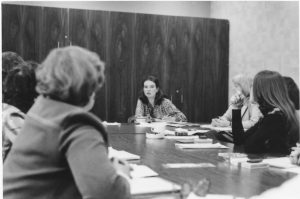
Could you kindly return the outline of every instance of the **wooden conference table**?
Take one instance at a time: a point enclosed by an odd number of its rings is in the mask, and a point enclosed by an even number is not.
[[[295,176],[297,174],[281,171],[278,169],[267,168],[259,169],[248,169],[232,165],[219,156],[218,153],[236,151],[233,144],[222,142],[221,143],[229,147],[229,149],[182,149],[175,147],[174,140],[162,139],[146,139],[145,132],[151,128],[147,127],[143,127],[133,124],[122,124],[118,126],[107,126],[107,130],[109,135],[109,141],[111,146],[118,150],[124,150],[142,157],[138,164],[142,164],[146,165],[158,173],[160,177],[171,181],[181,185],[185,183],[195,186],[200,179],[207,178],[211,181],[211,186],[209,192],[211,194],[227,194],[242,197],[248,197],[259,194],[266,190],[280,185],[285,181]],[[162,165],[167,163],[211,163],[217,167],[211,168],[166,168]]]

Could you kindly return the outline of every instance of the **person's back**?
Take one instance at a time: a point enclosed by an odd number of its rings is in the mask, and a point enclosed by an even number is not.
[[[37,92],[35,91],[36,81],[34,70],[27,62],[23,62],[16,66],[15,66],[10,70],[8,70],[6,75],[5,80],[3,80],[3,98],[2,106],[3,110],[2,121],[2,139],[3,137],[2,147],[3,161],[4,161],[9,152],[12,145],[14,141],[18,135],[21,128],[24,122],[25,115],[34,102],[34,100],[37,96]]]
[[[79,172],[76,170],[72,170],[72,165],[89,164],[91,162],[78,162],[84,159],[84,156],[94,156],[95,160],[99,160],[100,157],[107,159],[99,162],[99,167],[94,167],[100,169],[93,172],[101,172],[104,178],[107,177],[106,184],[111,185],[114,183],[112,178],[114,171],[112,167],[108,163],[106,152],[105,140],[99,136],[99,132],[95,130],[97,123],[100,125],[100,121],[90,114],[83,112],[79,108],[63,103],[58,103],[52,100],[40,96],[33,107],[29,112],[22,130],[13,146],[13,149],[5,162],[4,183],[4,195],[7,199],[12,198],[16,199],[31,198],[36,198],[40,199],[45,198],[65,199],[70,198],[74,199],[82,197],[74,180],[72,172]],[[95,127],[88,124],[83,124],[74,132],[70,136],[68,130],[63,128],[64,118],[76,113],[80,113],[91,121],[95,121]],[[84,176],[90,178],[89,182],[85,181],[86,185],[79,179],[80,185],[85,187],[87,191],[92,182],[93,186],[98,185],[98,194],[104,198],[112,198],[113,194],[112,190],[104,190],[106,185],[91,176]],[[84,154],[86,150],[78,147],[79,142],[75,139],[94,139],[97,144],[102,145],[102,155],[96,151],[90,150],[88,154]],[[86,149],[94,146],[89,146],[89,142],[86,142]],[[71,160],[72,164],[68,164],[67,159]],[[18,190],[28,190],[24,192],[18,192]],[[103,193],[110,193],[111,195],[103,195]],[[67,168],[71,167],[71,171]],[[115,189],[118,190],[116,185]],[[76,157],[77,155],[82,157]]]
[[[231,103],[233,104],[234,108],[232,112],[233,118],[232,129],[235,144],[244,144],[246,153],[272,153],[289,154],[292,147],[296,145],[296,143],[299,139],[299,122],[297,119],[295,109],[293,104],[289,98],[286,86],[282,77],[278,72],[265,70],[258,73],[254,78],[253,91],[253,98],[259,105],[259,109],[264,116],[256,125],[244,132],[241,122],[241,110],[242,100],[238,98],[231,99]]]
[[[104,65],[96,54],[79,47],[72,46],[53,50],[37,70],[37,90],[40,95],[28,113],[24,125],[11,150],[4,164],[3,171],[3,194],[5,199],[21,199],[25,198],[36,199],[43,199],[96,198],[107,199],[130,198],[129,184],[127,180],[129,171],[128,163],[119,160],[111,162],[108,158],[108,142],[106,132],[99,119],[88,111],[93,107],[96,90],[100,88],[104,80]]]

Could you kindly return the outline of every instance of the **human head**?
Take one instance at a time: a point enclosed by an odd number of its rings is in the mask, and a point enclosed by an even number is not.
[[[159,83],[157,78],[153,76],[148,76],[143,82],[143,90],[145,95],[148,99],[151,98],[155,98],[156,94],[159,90]]]
[[[105,75],[104,74],[104,63],[100,59],[98,55],[86,49],[76,46],[67,46],[69,47],[59,48],[52,50],[41,65],[39,65],[36,71],[37,77],[37,89],[38,93],[49,98],[74,105],[83,107],[90,103],[90,101],[95,92],[100,88],[104,82]]]
[[[294,103],[295,109],[299,110],[299,89],[297,85],[292,78],[284,76],[285,77],[283,77],[286,84],[289,96],[292,102]]]
[[[2,84],[4,84],[5,78],[9,71],[21,63],[25,62],[24,61],[21,56],[20,57],[17,53],[9,51],[7,51],[2,53]]]
[[[282,111],[289,121],[293,122],[298,123],[297,119],[295,115],[295,110],[294,106],[292,102],[288,96],[287,88],[283,78],[279,73],[274,71],[265,70],[260,72],[255,76],[253,84],[253,97],[255,101],[259,104],[260,109],[263,114],[265,114],[275,108],[279,108]]]
[[[159,81],[155,76],[147,76],[143,81],[143,89],[142,96],[139,98],[141,99],[143,103],[147,104],[149,102],[148,98],[154,96],[155,98],[154,103],[159,105],[161,102],[164,96],[160,88]]]
[[[36,99],[37,93],[35,89],[36,83],[35,73],[33,69],[28,63],[24,62],[22,62],[17,66],[10,70],[9,71],[4,82],[3,89],[3,102],[14,106],[21,110],[22,112],[26,113],[30,108],[34,102],[35,97]]]
[[[232,79],[233,84],[236,90],[240,92],[246,97],[248,97],[250,94],[251,89],[253,81],[254,80],[250,77],[243,74],[239,74],[235,76]]]

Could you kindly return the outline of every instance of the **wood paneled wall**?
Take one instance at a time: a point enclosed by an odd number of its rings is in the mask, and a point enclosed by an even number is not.
[[[69,45],[78,45],[96,52],[106,64],[106,82],[102,90],[97,93],[96,102],[93,110],[102,120],[126,122],[128,117],[134,114],[137,99],[142,89],[142,80],[149,75],[154,75],[159,78],[162,89],[178,108],[184,112],[191,122],[208,122],[211,118],[223,113],[227,109],[228,81],[229,26],[229,21],[224,20],[200,18],[168,16],[115,12],[25,6],[9,5],[3,4],[2,9],[2,31],[3,51],[14,51],[18,53],[26,60],[33,60],[42,62],[51,49]]]

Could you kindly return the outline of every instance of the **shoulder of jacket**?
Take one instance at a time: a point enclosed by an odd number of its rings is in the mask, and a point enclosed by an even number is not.
[[[108,143],[108,137],[105,128],[102,124],[102,121],[94,115],[92,113],[86,112],[82,112],[80,113],[74,113],[69,115],[65,118],[64,119],[61,125],[63,131],[71,132],[74,131],[79,128],[85,126],[90,126],[96,129],[102,136],[106,144]]]

